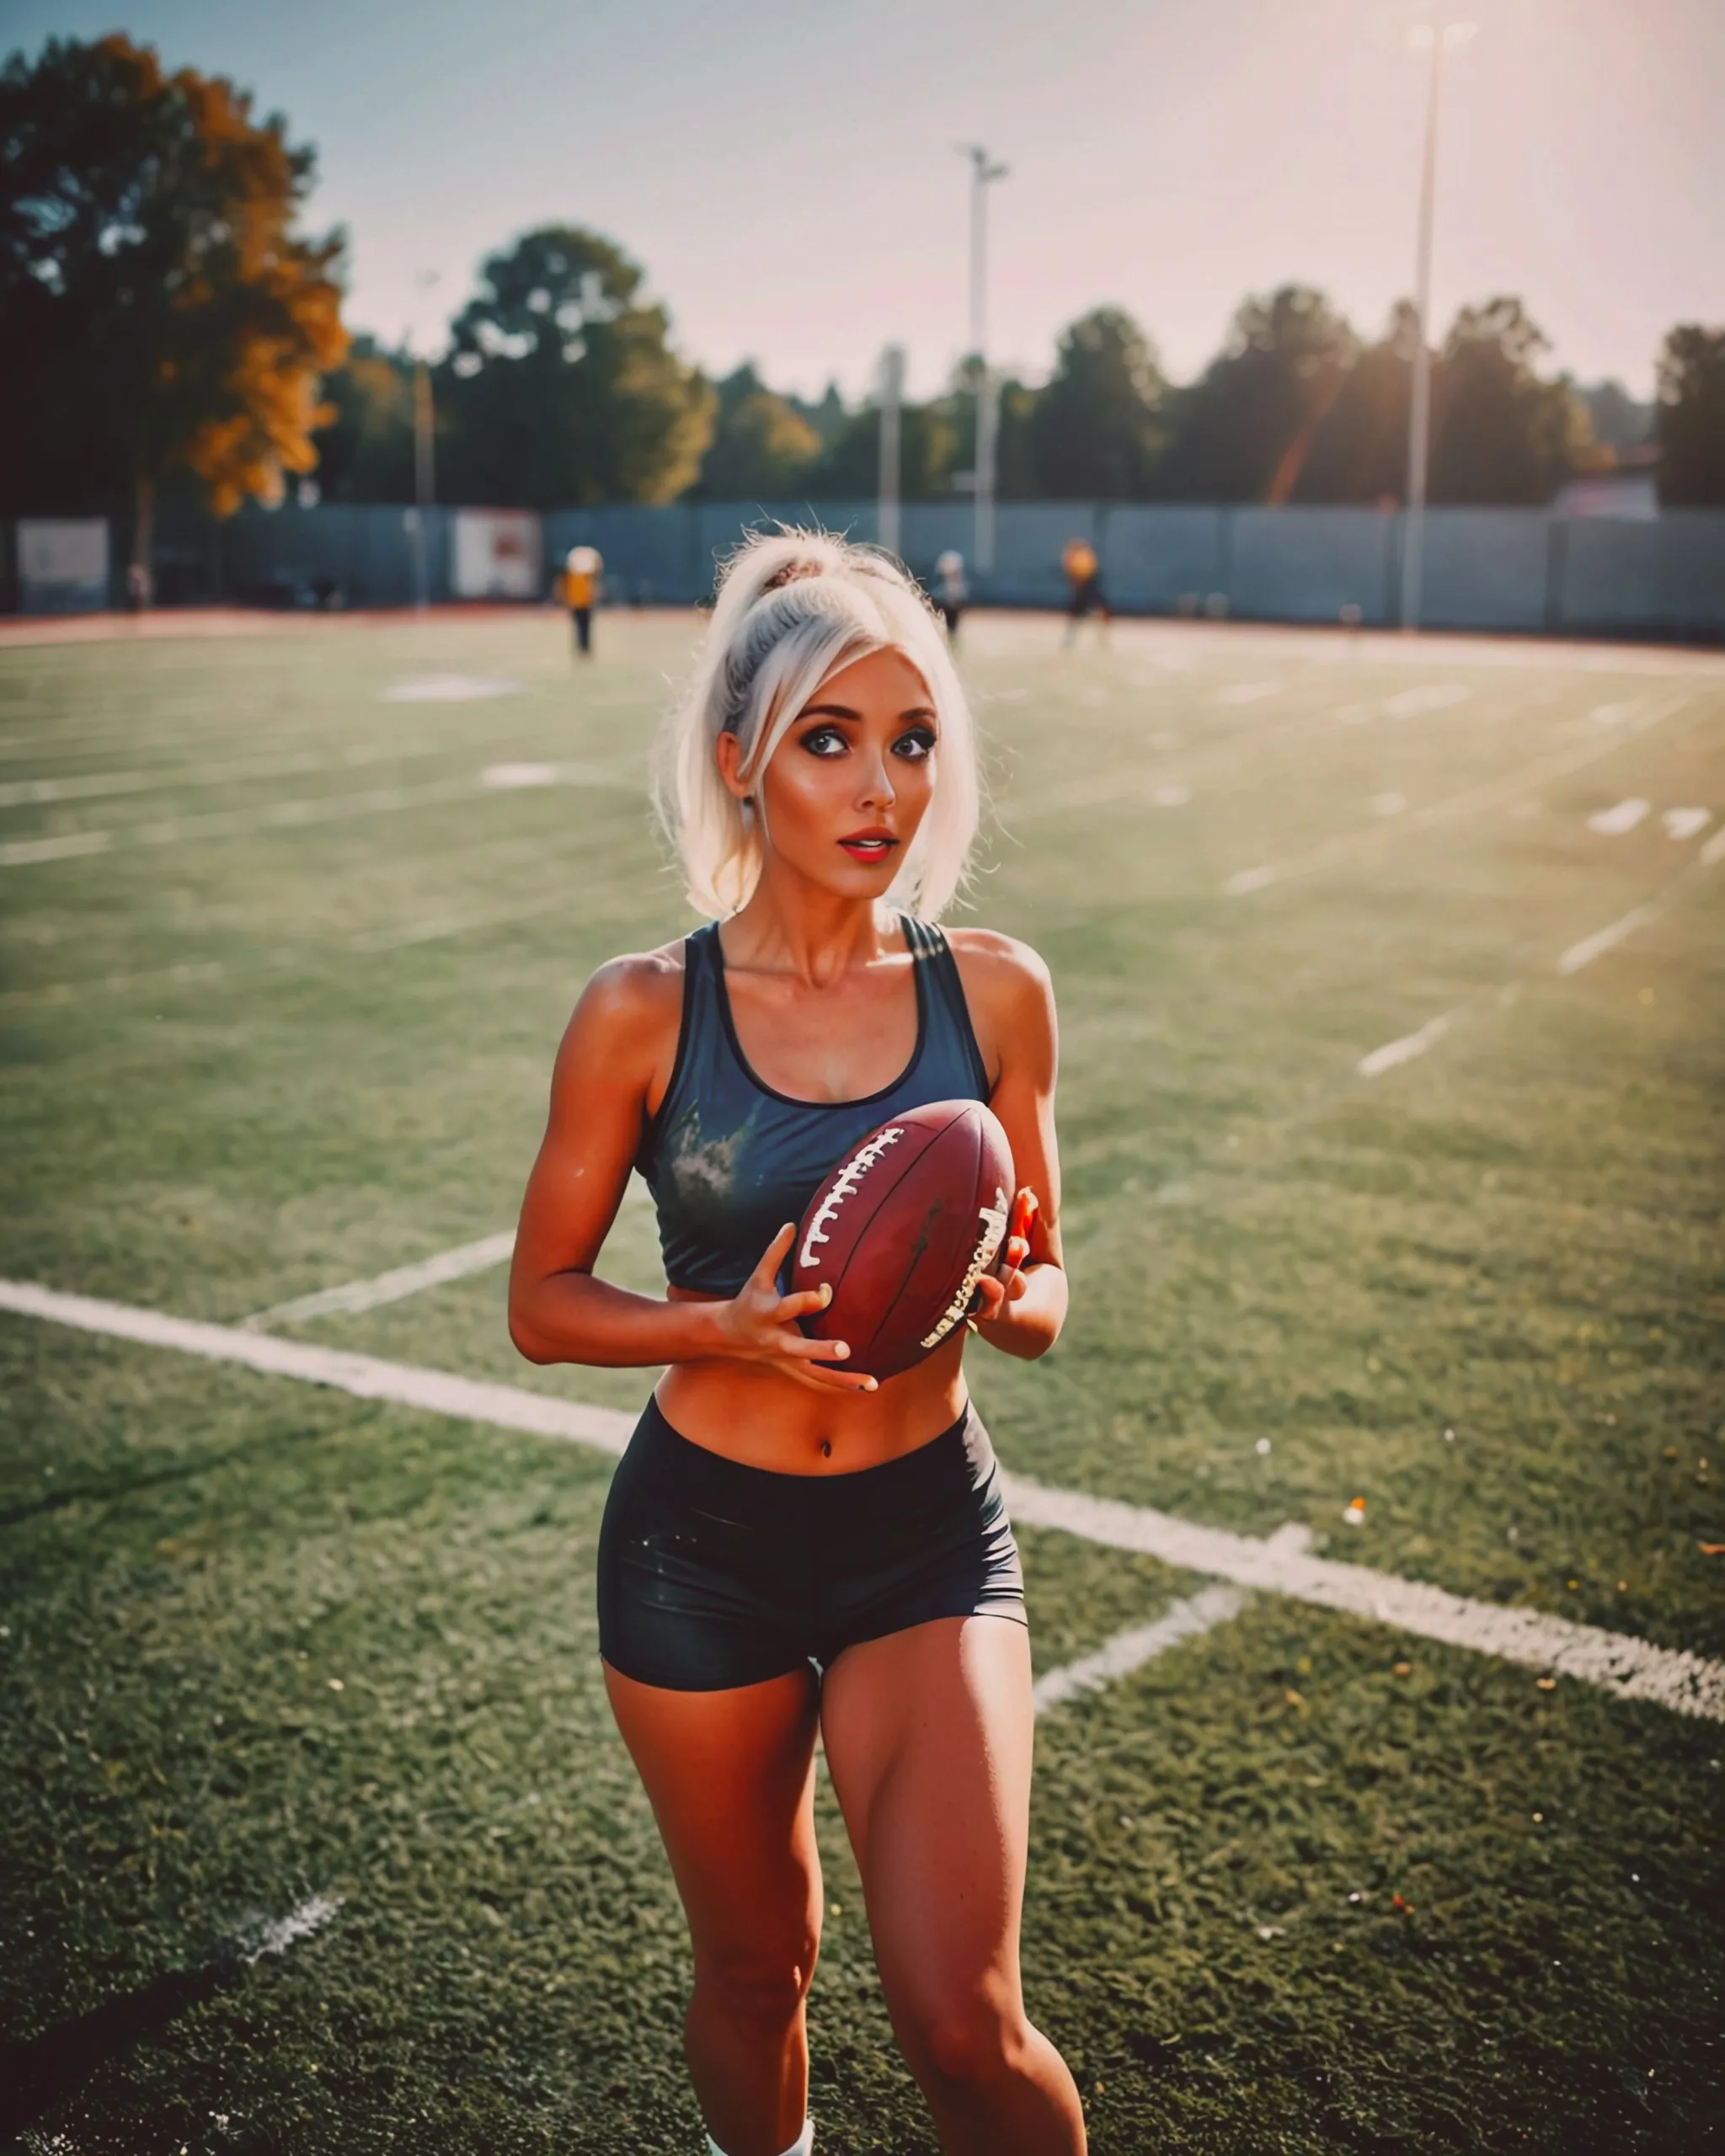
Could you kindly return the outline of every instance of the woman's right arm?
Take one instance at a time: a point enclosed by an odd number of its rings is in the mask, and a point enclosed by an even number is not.
[[[778,1295],[775,1273],[793,1228],[782,1230],[741,1294],[729,1300],[673,1302],[633,1293],[595,1278],[592,1269],[620,1204],[640,1141],[655,1076],[674,1057],[682,1000],[682,972],[670,959],[654,955],[614,959],[595,974],[574,1011],[555,1060],[547,1126],[525,1193],[510,1278],[509,1330],[518,1351],[533,1362],[638,1368],[721,1358],[758,1363],[823,1391],[873,1390],[873,1380],[814,1367],[814,1358],[841,1359],[845,1351],[803,1336],[794,1321],[823,1305],[820,1294]]]

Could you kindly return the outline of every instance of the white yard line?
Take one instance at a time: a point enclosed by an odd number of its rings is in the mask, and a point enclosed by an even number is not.
[[[1557,971],[1564,976],[1578,972],[1627,939],[1640,927],[1655,918],[1661,909],[1657,903],[1647,903],[1634,909],[1608,926],[1567,947],[1557,960]]]
[[[1632,725],[1590,741],[1565,755],[1546,760],[1407,813],[1391,824],[1377,818],[1365,826],[1348,830],[1286,859],[1236,873],[1223,883],[1226,895],[1242,896],[1326,865],[1395,833],[1398,837],[1412,828],[1428,826],[1507,804],[1621,749],[1685,706],[1691,699],[1680,692],[1664,699]]]
[[[1171,1605],[1156,1620],[1118,1633],[1093,1652],[1045,1673],[1033,1686],[1034,1710],[1039,1715],[1086,1692],[1096,1691],[1134,1672],[1177,1644],[1203,1634],[1232,1619],[1244,1608],[1247,1597],[1236,1588],[1211,1585]]]
[[[466,1244],[448,1248],[419,1262],[289,1300],[240,1320],[242,1329],[254,1331],[278,1325],[300,1323],[327,1315],[354,1314],[403,1300],[427,1289],[486,1271],[508,1262],[513,1254],[515,1230],[512,1228]],[[621,1203],[627,1208],[645,1204],[649,1198],[645,1183],[633,1174],[626,1185]]]
[[[38,1288],[30,1283],[0,1280],[0,1309],[93,1332],[334,1388],[360,1398],[377,1399],[493,1426],[585,1444],[621,1455],[637,1418],[626,1413],[569,1402],[506,1385],[482,1381],[230,1327],[172,1317],[159,1312]]]
[[[1417,1031],[1391,1041],[1363,1056],[1355,1066],[1359,1075],[1371,1078],[1424,1054],[1448,1033],[1459,1011],[1453,1010],[1433,1019]]]
[[[1646,798],[1631,797],[1621,800],[1611,808],[1597,812],[1586,819],[1587,828],[1596,834],[1609,836],[1624,835],[1634,830],[1649,813],[1651,804]]]
[[[420,1262],[286,1301],[256,1313],[242,1321],[243,1330],[257,1331],[277,1325],[298,1323],[328,1315],[355,1314],[404,1299],[429,1289],[494,1268],[512,1257],[515,1232],[513,1229],[444,1251]]]
[[[126,846],[170,845],[303,827],[468,798],[496,790],[481,772],[416,786],[369,788],[356,792],[275,802],[264,807],[211,812],[137,825],[100,829],[0,843],[0,867],[27,866]],[[565,764],[553,767],[556,783],[610,788],[634,785],[599,768]]]
[[[0,782],[0,808],[45,804],[153,791],[190,789],[326,771],[347,771],[379,762],[405,762],[473,755],[474,744],[461,741],[430,743],[373,743],[350,745],[339,756],[306,751],[206,765],[147,770],[124,770]],[[132,744],[134,750],[153,745],[142,740]]]
[[[1590,1684],[1620,1698],[1648,1700],[1689,1716],[1725,1722],[1725,1664],[1527,1609],[1500,1607],[1358,1566],[1316,1557],[1303,1548],[1296,1529],[1260,1540],[1188,1521],[1152,1509],[1044,1485],[1027,1476],[1002,1473],[1004,1496],[1021,1524],[1068,1533],[1099,1545],[1130,1550],[1241,1588],[1278,1593],[1312,1605],[1363,1617],[1424,1638]],[[0,1280],[0,1309],[66,1326],[291,1378],[459,1419],[588,1444],[616,1456],[624,1451],[635,1420],[632,1415],[486,1382],[42,1288],[29,1283]]]
[[[1534,1610],[1494,1605],[1358,1566],[1322,1559],[1279,1544],[1209,1528],[1147,1508],[1050,1487],[1013,1473],[1001,1477],[1009,1509],[1021,1524],[1065,1531],[1097,1544],[1134,1550],[1212,1577],[1372,1620],[1419,1636],[1591,1684],[1621,1698],[1647,1700],[1692,1716],[1725,1721],[1725,1664]]]

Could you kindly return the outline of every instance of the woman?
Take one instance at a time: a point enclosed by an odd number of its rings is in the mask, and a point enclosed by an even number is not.
[[[557,1058],[547,1130],[525,1196],[510,1288],[511,1336],[533,1361],[665,1368],[612,1484],[599,1552],[601,1649],[611,1708],[649,1793],[688,1919],[696,1969],[685,2051],[715,2156],[808,2156],[806,2002],[823,1903],[812,1811],[817,1729],[857,1859],[886,2004],[948,2151],[1067,2156],[1084,2147],[1081,2105],[1065,2063],[1024,2016],[1017,1951],[1027,1843],[1033,1705],[1021,1574],[989,1442],[966,1399],[963,1329],[917,1368],[879,1384],[796,1325],[825,1294],[781,1295],[776,1281],[798,1215],[844,1148],[896,1111],[953,1097],[990,1100],[1041,1211],[979,1292],[973,1330],[1005,1353],[1035,1358],[1054,1343],[1065,1313],[1052,1110],[1056,1041],[1047,972],[1024,946],[975,928],[943,934],[889,900],[937,914],[958,888],[978,820],[976,758],[964,697],[930,609],[895,563],[820,533],[751,540],[724,578],[696,684],[670,728],[660,802],[707,926],[683,941],[602,966],[581,997]],[[606,1285],[592,1270],[634,1166],[654,1191],[669,1284],[665,1302]]]

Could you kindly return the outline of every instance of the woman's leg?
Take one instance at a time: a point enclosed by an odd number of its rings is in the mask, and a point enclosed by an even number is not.
[[[689,1924],[696,1977],[685,2025],[685,2053],[708,2130],[727,2156],[778,2156],[797,2139],[806,2113],[808,2067],[804,2004],[819,1944],[821,1885],[813,1822],[814,1751],[818,1695],[812,1672],[718,1692],[681,1692],[638,1684],[606,1665],[606,1683],[617,1721],[649,1796]]]
[[[1018,1967],[1019,1922],[1026,1862],[1033,1709],[1028,1632],[1019,1623],[988,1615],[939,1620],[845,1650],[826,1674],[821,1706],[827,1762],[861,1869],[875,1953],[894,2028],[932,2111],[947,2156],[1073,2156],[1086,2147],[1081,2108],[1071,2076],[1051,2044],[1025,2019]]]

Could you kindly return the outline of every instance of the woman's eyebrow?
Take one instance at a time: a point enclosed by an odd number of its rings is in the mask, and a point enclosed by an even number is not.
[[[835,704],[816,704],[806,707],[798,714],[799,720],[820,717],[835,718],[859,724],[863,723],[863,714],[850,707]],[[896,716],[898,723],[935,719],[937,714],[932,706],[911,707]]]

